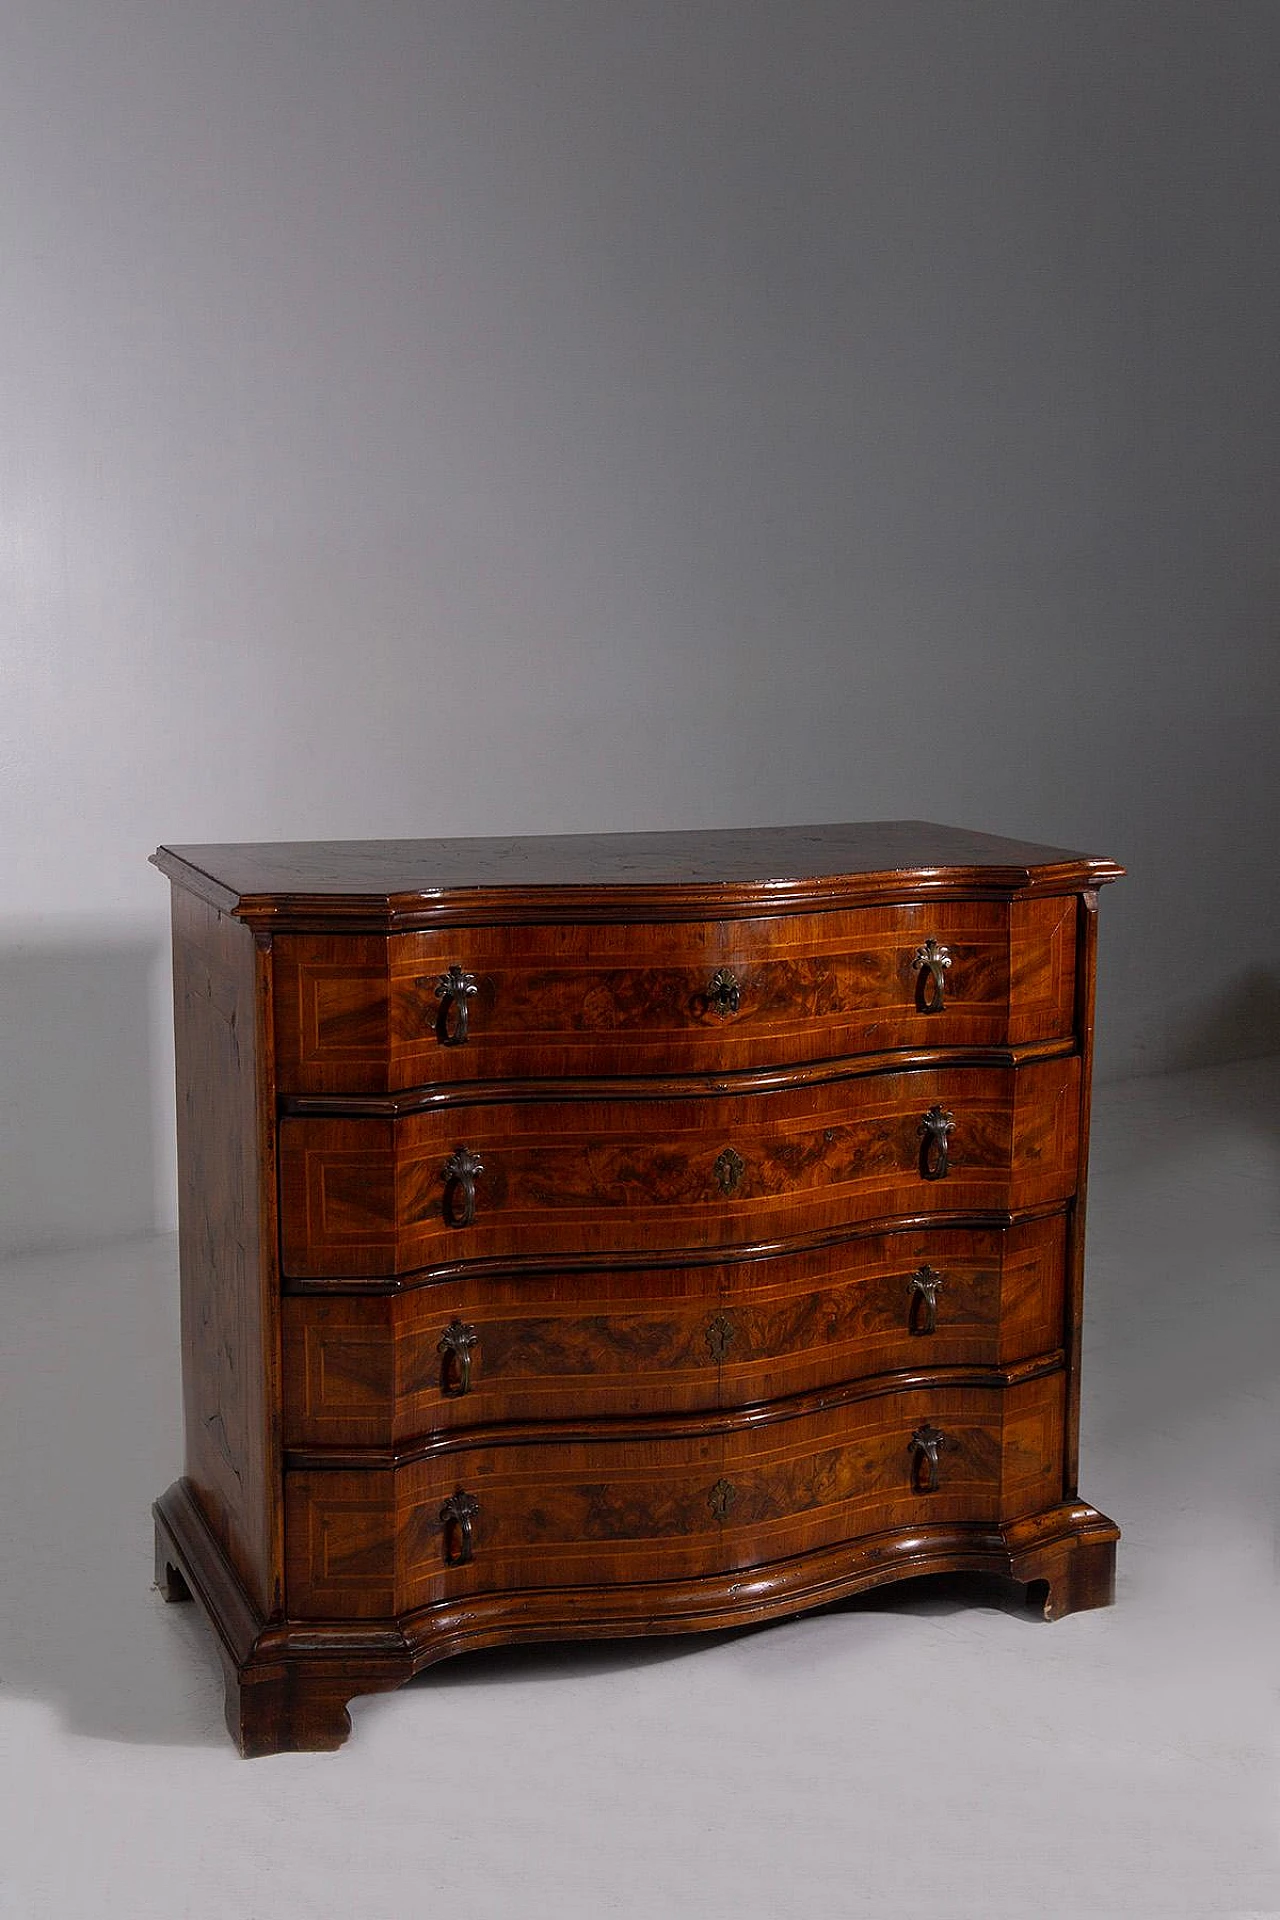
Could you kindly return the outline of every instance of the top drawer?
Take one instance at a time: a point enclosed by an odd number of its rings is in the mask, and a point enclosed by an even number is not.
[[[1067,1036],[1073,1030],[1077,896],[996,901],[939,901],[739,920],[629,924],[492,925],[389,934],[280,934],[273,942],[277,1082],[281,1093],[379,1093],[430,1083],[531,1077],[548,1078],[728,1071],[905,1048],[1021,1044]]]

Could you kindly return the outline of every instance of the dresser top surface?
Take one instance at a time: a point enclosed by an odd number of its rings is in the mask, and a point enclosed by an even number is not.
[[[397,923],[418,918],[424,911],[490,895],[506,898],[577,888],[584,903],[589,895],[623,892],[635,904],[702,904],[713,910],[719,898],[746,892],[793,907],[830,896],[886,897],[914,885],[1000,889],[1097,885],[1122,874],[1116,863],[1063,849],[933,823],[878,822],[589,835],[218,844],[160,847],[152,859],[172,880],[250,921],[380,907]]]

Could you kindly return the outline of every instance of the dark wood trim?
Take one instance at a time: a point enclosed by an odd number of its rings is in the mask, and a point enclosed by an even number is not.
[[[868,876],[802,884],[764,894],[757,888],[689,888],[666,891],[618,888],[565,901],[564,890],[455,891],[434,901],[415,895],[378,898],[307,896],[285,899],[269,896],[242,896],[230,911],[252,926],[297,933],[408,931],[471,925],[588,924],[755,918],[762,914],[787,915],[866,905],[894,905],[941,898],[1008,901],[1020,894],[1064,895],[1122,877],[1123,869],[1095,870],[1074,867],[1034,874],[1026,870],[916,875],[905,885],[900,875],[886,876],[878,885]],[[226,911],[228,890],[205,874],[184,872],[172,863],[152,857],[171,879]]]
[[[731,1094],[758,1094],[919,1069],[968,1066],[1014,1068],[1026,1064],[1070,1056],[1077,1050],[1073,1036],[1016,1047],[906,1049],[812,1062],[788,1068],[738,1069],[710,1074],[545,1080],[475,1081],[425,1086],[390,1094],[320,1094],[280,1096],[280,1114],[295,1116],[394,1119],[414,1113],[491,1104],[503,1106],[553,1100],[711,1098]]]
[[[1047,1376],[1063,1368],[1065,1354],[1058,1350],[1004,1367],[958,1367],[902,1369],[830,1387],[724,1410],[622,1417],[614,1415],[590,1420],[551,1420],[510,1422],[442,1431],[396,1448],[301,1448],[287,1450],[284,1463],[289,1470],[385,1469],[482,1446],[520,1446],[540,1441],[622,1443],[653,1437],[663,1440],[695,1439],[781,1424],[819,1411],[918,1389],[942,1390],[954,1387],[1009,1387]]]
[[[965,1210],[894,1215],[837,1229],[747,1243],[615,1253],[513,1256],[435,1264],[396,1276],[365,1280],[356,1277],[282,1278],[281,1292],[290,1295],[388,1295],[448,1284],[461,1277],[570,1272],[640,1271],[646,1268],[754,1262],[840,1244],[879,1233],[966,1226],[996,1229],[1009,1228],[1065,1211],[1071,1203],[1058,1201],[1015,1210]]]
[[[148,858],[171,882],[196,896],[223,913],[234,913],[240,904],[240,895],[234,890],[224,885],[188,861],[180,858],[165,847],[161,847]]]

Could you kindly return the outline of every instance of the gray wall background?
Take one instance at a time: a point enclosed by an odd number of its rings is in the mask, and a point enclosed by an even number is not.
[[[1133,876],[1104,896],[1100,1070],[1137,1074],[1280,1047],[1280,921],[1273,850],[1277,817],[1280,5],[1024,0],[343,0],[10,0],[0,21],[0,860],[0,1243],[16,1248],[169,1225],[173,1210],[166,886],[144,861],[158,840],[624,829],[922,814],[1122,858]]]

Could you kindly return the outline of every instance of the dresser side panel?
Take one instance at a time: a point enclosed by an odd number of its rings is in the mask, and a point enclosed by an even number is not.
[[[267,1615],[281,1605],[278,1445],[274,1412],[278,1341],[274,1256],[274,1156],[270,1132],[269,1002],[262,956],[249,929],[178,886],[173,893],[173,927],[182,1341],[187,1477],[200,1507],[250,1596]]]

